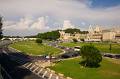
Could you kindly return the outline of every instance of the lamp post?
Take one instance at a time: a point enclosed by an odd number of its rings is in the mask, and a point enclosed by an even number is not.
[[[112,47],[111,40],[110,41],[109,48],[111,54]]]

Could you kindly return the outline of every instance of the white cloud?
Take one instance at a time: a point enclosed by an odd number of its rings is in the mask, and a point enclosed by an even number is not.
[[[71,28],[75,28],[74,27],[69,20],[64,20],[63,27],[62,26],[63,31],[65,29]]]
[[[86,4],[87,3],[82,2],[78,2],[74,0],[14,0],[8,1],[10,0],[3,0],[5,1],[1,1],[0,6],[0,11],[3,15],[7,16],[11,16],[12,15],[13,17],[13,14],[21,16],[19,15],[29,15],[27,14],[34,15],[40,15],[49,14],[54,16],[59,19],[60,19],[64,20],[62,19],[73,18],[77,18],[89,20],[109,20],[120,19],[120,16],[116,16],[119,14],[120,14],[120,6],[115,7],[113,8],[97,10],[93,10],[89,8]]]
[[[6,26],[5,28],[10,28],[23,30],[28,28],[31,29],[37,29],[42,30],[49,29],[49,27],[40,21],[44,21],[42,20],[38,20],[39,16],[50,16],[52,20],[53,19],[54,19],[58,22],[57,23],[62,23],[64,19],[72,20],[70,21],[77,20],[79,24],[80,23],[82,23],[78,21],[80,21],[85,22],[87,26],[87,23],[92,24],[110,24],[120,24],[119,19],[120,21],[120,15],[119,17],[120,11],[120,6],[112,7],[104,9],[92,9],[87,6],[91,4],[90,2],[86,3],[88,1],[86,0],[79,0],[81,1],[75,0],[0,0],[0,11],[2,16],[5,16],[3,17],[10,20],[11,18],[14,22]],[[34,17],[35,19],[36,20],[25,18],[22,19],[18,22],[14,21],[14,19],[21,19],[19,18],[27,15],[30,15]],[[50,21],[46,22],[49,23],[49,22]],[[56,27],[52,28],[53,29]],[[80,27],[83,28],[85,27]],[[60,24],[56,24],[58,25]],[[17,23],[14,23],[15,22]]]
[[[16,33],[13,35],[23,35],[21,34],[26,35],[26,34],[29,35],[27,34],[33,35],[31,34],[30,33],[37,34],[35,33],[42,32],[42,30],[48,30],[49,28],[49,26],[46,26],[45,17],[40,17],[36,20],[34,20],[28,17],[23,17],[25,18],[21,18],[20,21],[16,22],[12,21],[8,21],[4,22],[4,27],[3,27],[5,35],[6,33],[8,36],[11,31],[11,34]],[[27,32],[31,32],[29,33],[25,33]]]
[[[17,29],[21,30],[28,29],[30,24],[32,23],[32,20],[27,17],[23,18],[21,18],[19,22],[13,22],[12,20],[13,24],[12,25],[11,21],[9,21],[5,22],[5,25],[4,26],[6,27],[3,27],[5,30],[8,29],[6,30],[11,29],[19,30]],[[5,26],[6,24],[8,26]],[[9,24],[10,24],[10,25],[9,26]]]
[[[37,21],[32,24],[30,28],[33,29],[43,30],[44,29],[50,29],[48,28],[50,27],[46,26],[45,17],[41,17],[37,19]]]

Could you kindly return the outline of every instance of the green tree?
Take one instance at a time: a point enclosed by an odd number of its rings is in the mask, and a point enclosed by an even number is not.
[[[54,31],[42,33],[40,33],[38,34],[38,38],[44,39],[47,40],[57,40],[60,36],[60,34],[58,30]]]
[[[2,17],[0,15],[0,39],[4,38],[3,37],[2,28],[3,24],[2,21]]]
[[[82,39],[80,39],[83,43],[85,40],[81,38]]]
[[[79,33],[84,34],[88,34],[88,31],[82,31]]]
[[[84,60],[80,62],[80,64],[86,67],[98,67],[100,62],[102,61],[102,56],[100,52],[97,48],[92,45],[84,45],[83,47],[82,45],[81,51],[81,55],[83,59]]]
[[[36,43],[40,43],[41,44],[42,43],[42,39],[38,38],[36,39]]]
[[[73,28],[69,28],[64,30],[66,34],[67,33],[73,34],[76,33],[80,33],[81,32],[80,29],[78,29],[74,28],[73,30]]]
[[[73,41],[74,43],[78,42],[78,40],[74,38],[73,37]]]
[[[64,33],[76,34],[74,33],[86,34],[89,32],[87,31],[81,31],[80,29],[74,28],[70,28],[63,30],[66,32]]]

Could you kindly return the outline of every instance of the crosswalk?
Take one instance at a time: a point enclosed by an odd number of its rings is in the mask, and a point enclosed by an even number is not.
[[[47,69],[43,67],[40,67],[34,63],[29,62],[25,64],[22,66],[28,69],[32,72],[40,77],[42,77],[44,79],[64,79],[66,78],[62,77],[59,76],[55,73],[51,71],[49,70],[51,69]]]

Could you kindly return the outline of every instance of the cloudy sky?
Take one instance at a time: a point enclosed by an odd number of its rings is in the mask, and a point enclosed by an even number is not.
[[[3,25],[4,35],[33,35],[39,33],[37,32],[42,32],[51,30],[64,28],[64,22],[66,22],[66,20],[69,24],[67,25],[72,25],[72,27],[74,27],[79,28],[83,30],[87,30],[89,26],[89,25],[93,25],[93,26],[97,24],[102,26],[103,28],[106,27],[119,26],[120,24],[120,0],[0,0],[0,15],[3,16],[4,26]]]

